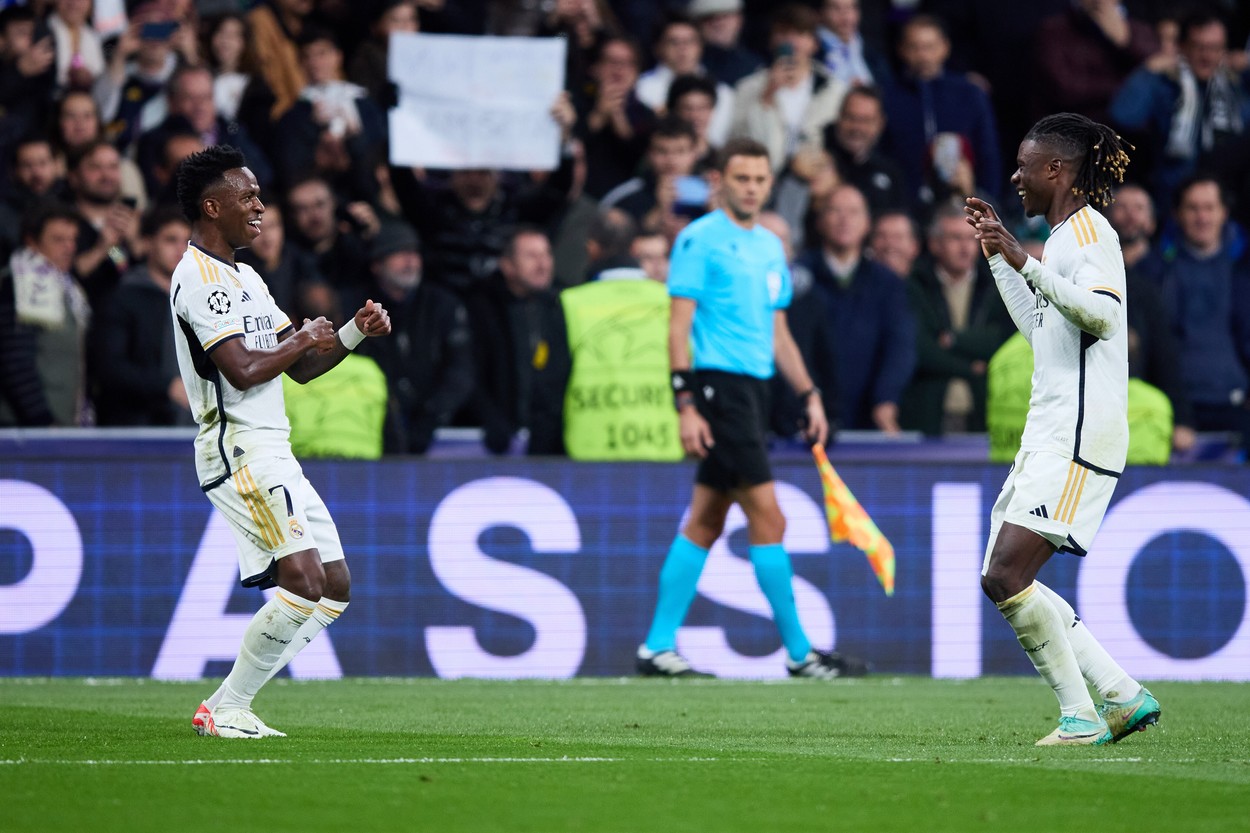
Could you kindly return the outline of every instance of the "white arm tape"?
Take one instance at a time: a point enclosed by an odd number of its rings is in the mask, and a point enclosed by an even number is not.
[[[356,324],[354,318],[351,318],[339,329],[338,334],[339,339],[348,350],[354,350],[366,337]]]

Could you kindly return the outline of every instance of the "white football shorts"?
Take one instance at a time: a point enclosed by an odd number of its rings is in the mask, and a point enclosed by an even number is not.
[[[1062,455],[1043,451],[1027,452],[1021,451],[1016,456],[1011,470],[991,511],[990,533],[985,554],[982,573],[986,572],[1003,521],[1029,529],[1046,539],[1060,551],[1085,556],[1102,522],[1118,479],[1095,472]]]
[[[317,549],[322,563],[345,559],[338,532],[326,506],[294,458],[268,457],[253,460],[237,469],[221,484],[207,493],[211,502],[227,520],[236,540],[242,582],[244,586],[272,586],[267,580],[276,578],[276,561],[290,554],[310,549]]]

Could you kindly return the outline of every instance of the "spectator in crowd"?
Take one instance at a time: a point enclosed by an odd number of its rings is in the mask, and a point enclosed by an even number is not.
[[[1015,329],[999,295],[987,263],[981,254],[975,231],[966,221],[962,205],[946,202],[935,211],[927,236],[929,258],[912,273],[906,285],[910,307],[916,326],[916,366],[900,403],[900,423],[904,429],[918,430],[929,436],[986,431],[986,373],[988,361]]]
[[[588,174],[586,193],[598,199],[633,174],[645,151],[651,130],[657,119],[653,111],[639,100],[634,90],[640,71],[640,52],[634,41],[621,37],[608,37],[601,45],[589,75],[591,82],[576,100],[575,105],[587,156]]]
[[[52,35],[56,54],[56,85],[60,89],[90,90],[97,79],[103,75],[106,65],[101,36],[92,28],[90,18],[92,10],[92,0],[55,0],[52,4],[53,10],[47,17],[47,25]]]
[[[108,139],[98,107],[93,97],[86,91],[69,91],[56,103],[52,127],[52,138],[54,147],[63,168],[68,168],[68,160],[95,142]],[[123,195],[133,200],[140,211],[146,210],[148,201],[142,174],[134,161],[124,156],[120,159],[122,188]]]
[[[81,280],[95,309],[118,284],[121,277],[135,260],[135,254],[142,251],[139,236],[139,214],[136,208],[121,192],[120,154],[108,142],[98,141],[81,150],[70,162],[67,180],[71,200],[80,218],[80,229],[77,238],[77,253],[74,260],[74,272]]]
[[[1250,119],[1250,74],[1230,67],[1226,26],[1219,17],[1200,13],[1185,19],[1180,28],[1179,54],[1173,59],[1165,58],[1140,67],[1130,76],[1111,103],[1110,115],[1121,128],[1146,132],[1153,145],[1154,168],[1151,185],[1157,207],[1172,205],[1176,184],[1211,160],[1245,132]]]
[[[259,60],[260,72],[275,98],[270,114],[271,119],[276,122],[296,101],[307,83],[299,56],[298,42],[307,19],[313,9],[314,0],[267,0],[253,7],[247,14],[246,19],[251,31],[251,44]]]
[[[51,36],[45,33],[36,39],[36,22],[34,14],[28,6],[10,5],[0,11],[0,155],[6,155],[14,139],[33,133],[41,129],[50,109],[55,82],[55,52]]]
[[[458,170],[451,173],[447,191],[437,191],[423,182],[413,169],[392,168],[390,178],[406,219],[416,227],[424,246],[425,271],[429,279],[464,296],[471,288],[492,275],[510,230],[524,223],[546,227],[559,217],[576,190],[576,162],[573,150],[566,141],[558,169],[549,176],[516,189],[506,188],[501,184],[499,171],[474,169]],[[567,137],[576,117],[567,96],[561,94],[551,113]]]
[[[473,391],[475,370],[470,330],[464,306],[455,295],[422,279],[422,261],[416,232],[404,221],[387,219],[371,242],[370,253],[372,281],[366,297],[380,298],[392,318],[392,338],[367,342],[363,354],[374,359],[386,377],[391,402],[385,432],[385,452],[423,455],[432,443],[436,429],[448,424]]]
[[[9,171],[11,182],[7,183],[5,203],[19,214],[28,206],[37,201],[63,197],[64,183],[59,162],[49,139],[36,135],[20,139],[13,147]]]
[[[739,41],[744,21],[742,0],[691,0],[686,11],[697,23],[703,40],[703,63],[710,74],[720,82],[732,86],[761,68],[761,61],[753,52],[741,45]]]
[[[188,400],[178,369],[172,322],[168,312],[172,272],[186,251],[191,228],[176,206],[157,208],[142,219],[141,232],[147,260],[132,267],[94,319],[89,341],[92,347],[89,365],[92,394],[99,426],[138,426],[192,424]]]
[[[688,221],[690,215],[699,216],[707,210],[710,192],[705,182],[694,175],[696,139],[694,129],[687,123],[670,116],[659,123],[651,134],[644,172],[621,184],[604,196],[600,203],[602,209],[619,207],[641,224],[662,227],[674,237],[680,226],[672,215],[683,211]],[[690,179],[696,179],[702,187],[693,185]]]
[[[387,65],[390,34],[416,33],[420,31],[420,17],[415,0],[383,0],[376,17],[370,27],[369,37],[357,46],[348,65],[347,78],[365,90],[372,101],[383,109],[392,97]]]
[[[149,164],[150,191],[154,205],[177,205],[176,184],[175,180],[177,167],[182,160],[206,147],[199,132],[187,126],[180,126],[164,132],[160,139],[159,147],[154,148],[156,156]]]
[[[267,159],[244,126],[228,120],[217,111],[213,88],[213,75],[206,66],[184,65],[175,70],[168,83],[166,118],[159,125],[141,134],[137,146],[137,160],[148,176],[147,191],[155,197],[162,185],[167,185],[173,181],[173,167],[166,170],[163,183],[156,182],[157,168],[169,161],[163,157],[169,137],[175,133],[191,132],[199,138],[200,149],[217,144],[229,144],[244,153],[254,174],[263,189],[273,184],[273,171]]]
[[[340,295],[355,297],[369,274],[368,240],[376,233],[381,224],[369,203],[357,202],[341,205],[328,181],[313,174],[296,182],[288,191],[287,212],[293,239],[316,257],[318,271]]]
[[[207,24],[205,48],[206,64],[213,76],[213,99],[217,115],[228,123],[236,123],[244,127],[254,141],[265,144],[265,151],[272,153],[273,147],[266,139],[272,131],[270,116],[276,99],[261,72],[259,59],[255,52],[247,20],[241,14],[227,13],[215,18]]]
[[[823,54],[821,59],[833,76],[849,87],[866,86],[883,86],[891,77],[888,58],[866,43],[860,32],[861,13],[859,0],[825,0],[821,5],[821,26],[818,31]]]
[[[837,392],[841,429],[874,429],[892,434],[899,433],[898,404],[915,365],[914,323],[908,307],[904,285],[889,269],[864,256],[864,246],[870,230],[870,217],[865,198],[854,186],[841,185],[831,194],[818,218],[819,244],[808,249],[798,260],[813,273],[817,295],[825,305],[835,337]]]
[[[893,272],[900,278],[907,279],[912,275],[914,266],[920,254],[920,235],[916,222],[909,213],[903,210],[891,210],[877,215],[873,225],[867,255]]]
[[[773,64],[741,80],[735,88],[735,108],[732,132],[734,136],[750,137],[766,145],[775,171],[782,170],[792,155],[804,144],[820,144],[827,125],[836,119],[847,85],[834,77],[816,60],[819,44],[816,33],[818,17],[812,9],[796,4],[782,6],[773,16],[770,28],[770,43],[773,53]]]
[[[375,360],[361,353],[352,352],[337,366],[311,382],[300,384],[284,373],[281,379],[287,417],[291,427],[291,451],[299,457],[376,460],[382,457],[384,450],[384,430],[389,404],[387,380]]]
[[[89,323],[90,309],[86,295],[71,273],[80,219],[72,209],[52,201],[35,206],[24,216],[22,230],[23,245],[8,260],[0,272],[0,426],[80,426],[88,421],[89,409],[85,394],[83,339]]]
[[[879,145],[886,123],[884,108],[880,93],[876,88],[863,86],[851,88],[843,99],[837,120],[825,128],[823,139],[825,148],[831,155],[843,179],[856,187],[865,195],[874,217],[885,211],[907,208],[909,204],[902,171],[898,163],[881,151]]]
[[[951,46],[945,28],[937,18],[919,14],[905,24],[900,36],[899,49],[904,71],[887,88],[884,98],[887,121],[885,129],[885,149],[902,167],[909,198],[918,199],[927,178],[926,161],[933,158],[932,144],[939,135],[953,133],[962,138],[975,156],[975,182],[992,194],[997,194],[1002,176],[997,130],[993,111],[988,95],[964,76],[946,69]]]
[[[1059,112],[1077,112],[1103,124],[1110,121],[1108,110],[1112,99],[1131,73],[1158,50],[1158,41],[1153,30],[1146,22],[1129,17],[1118,0],[1077,0],[1066,10],[1043,21],[1037,33],[1036,66],[1038,77],[1033,86],[1036,112],[1041,115]]]
[[[290,312],[292,320],[315,319],[321,316],[333,321],[340,318],[337,294],[321,274],[316,259],[312,253],[288,239],[283,221],[283,208],[278,200],[265,200],[266,209],[261,233],[250,248],[238,251],[237,260],[254,268],[264,281],[278,308]]]
[[[564,37],[569,45],[566,60],[566,77],[571,82],[568,89],[577,89],[585,82],[601,48],[618,30],[612,10],[604,0],[554,0],[547,15],[540,25],[536,34],[541,37]]]
[[[282,137],[283,147],[278,164],[284,183],[312,171],[333,182],[336,191],[354,200],[371,200],[377,195],[372,166],[385,140],[387,131],[385,115],[362,87],[342,79],[343,54],[333,35],[326,29],[307,26],[301,38],[300,51],[303,70],[308,82],[296,101],[278,122],[278,134]]]
[[[683,75],[674,79],[668,90],[665,111],[669,116],[689,123],[694,129],[696,137],[695,155],[696,159],[695,170],[701,173],[715,168],[715,153],[720,143],[713,143],[710,133],[713,115],[716,110],[718,100],[718,87],[714,80],[704,75]]]
[[[1193,426],[1197,431],[1229,431],[1238,434],[1244,446],[1250,433],[1250,412],[1246,398],[1250,385],[1250,279],[1244,259],[1229,245],[1227,200],[1219,182],[1207,175],[1197,174],[1176,186],[1175,218],[1181,235],[1177,243],[1158,250],[1137,266],[1143,275],[1154,280],[1161,289],[1172,330],[1179,345],[1180,366],[1192,412]]]
[[[635,87],[638,99],[658,113],[674,115],[667,107],[668,94],[675,79],[682,76],[706,76],[706,71],[701,62],[702,42],[698,29],[690,17],[670,16],[659,31],[655,46],[656,66],[640,76]],[[728,138],[733,116],[733,89],[726,84],[709,79],[714,83],[713,108],[705,134],[709,144],[718,147]]]
[[[646,273],[631,252],[631,247],[637,233],[637,225],[629,213],[619,208],[608,208],[600,209],[589,227],[585,244],[588,262],[587,282],[621,277],[628,271],[630,277],[647,277]]]
[[[470,418],[483,428],[485,448],[493,454],[506,454],[515,442],[532,455],[563,454],[563,402],[570,366],[566,327],[558,296],[553,290],[553,264],[548,238],[535,226],[521,226],[508,237],[499,259],[497,274],[475,286],[467,301],[477,366],[475,391],[470,401]]]
[[[796,152],[785,171],[777,179],[773,190],[772,209],[784,219],[787,231],[796,250],[802,248],[814,231],[818,209],[843,179],[831,155],[819,147],[806,145]]]
[[[571,361],[563,418],[563,439],[569,457],[576,460],[680,460],[683,454],[669,392],[668,329],[669,296],[663,282],[652,281],[630,252],[637,228],[629,215],[619,209],[608,209],[599,213],[586,240],[593,279],[560,293]]]
[[[629,253],[651,280],[661,283],[667,283],[669,263],[670,245],[667,236],[657,230],[643,228],[634,238],[630,245]]]
[[[93,95],[106,124],[107,135],[123,152],[127,152],[142,132],[159,124],[166,116],[165,87],[178,65],[178,56],[172,45],[173,24],[150,4],[145,13],[132,19],[117,41],[105,72],[98,77],[93,88]]]
[[[1106,216],[1119,236],[1126,272],[1126,291],[1132,301],[1127,308],[1129,376],[1146,382],[1164,393],[1171,404],[1173,415],[1172,447],[1179,452],[1189,451],[1197,444],[1192,415],[1180,370],[1179,351],[1158,283],[1143,275],[1138,267],[1149,257],[1156,228],[1156,217],[1149,193],[1142,186],[1127,184],[1115,189],[1115,199]]]
[[[758,218],[758,224],[779,237],[790,268],[792,281],[792,299],[785,311],[788,327],[815,386],[820,390],[822,403],[830,426],[827,443],[831,445],[838,415],[836,394],[837,358],[834,337],[823,303],[812,303],[816,298],[812,293],[814,286],[813,275],[807,267],[796,261],[791,226],[783,215],[774,211],[763,211]],[[799,437],[805,427],[806,402],[789,387],[781,375],[777,373],[771,381],[772,407],[769,422],[774,434],[788,438]]]

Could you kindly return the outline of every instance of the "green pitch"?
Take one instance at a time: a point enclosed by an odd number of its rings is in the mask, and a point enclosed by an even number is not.
[[[775,831],[991,831],[995,832],[1250,831],[1250,685],[1152,683],[1164,709],[1160,726],[1108,747],[1036,749],[1032,741],[1050,731],[1057,711],[1051,693],[1034,677],[957,682],[879,677],[833,683],[606,680],[498,682],[383,679],[271,684],[256,702],[258,714],[291,737],[242,741],[200,738],[190,728],[191,714],[213,684],[169,684],[138,680],[0,679],[0,825],[3,831],[159,831],[163,833],[280,831],[518,831],[770,832]]]

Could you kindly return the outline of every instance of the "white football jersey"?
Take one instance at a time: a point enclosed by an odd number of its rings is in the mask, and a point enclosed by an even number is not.
[[[276,306],[262,278],[247,264],[232,265],[191,244],[172,274],[171,303],[179,368],[194,418],[200,428],[196,441],[196,466],[201,487],[207,490],[222,482],[257,453],[290,457],[289,429],[280,377],[243,391],[232,386],[213,362],[211,352],[230,339],[245,338],[248,349],[269,349],[277,346],[280,335],[293,326],[287,316]]]
[[[1114,334],[1104,340],[1080,330],[1034,288],[1035,311],[1030,339],[1035,356],[1029,411],[1021,443],[1021,451],[1053,451],[1097,472],[1118,475],[1124,467],[1128,443],[1127,404],[1128,363],[1125,270],[1118,235],[1107,220],[1094,209],[1086,205],[1055,228],[1044,246],[1042,267],[1083,289],[1116,299],[1120,305],[1120,325]]]

